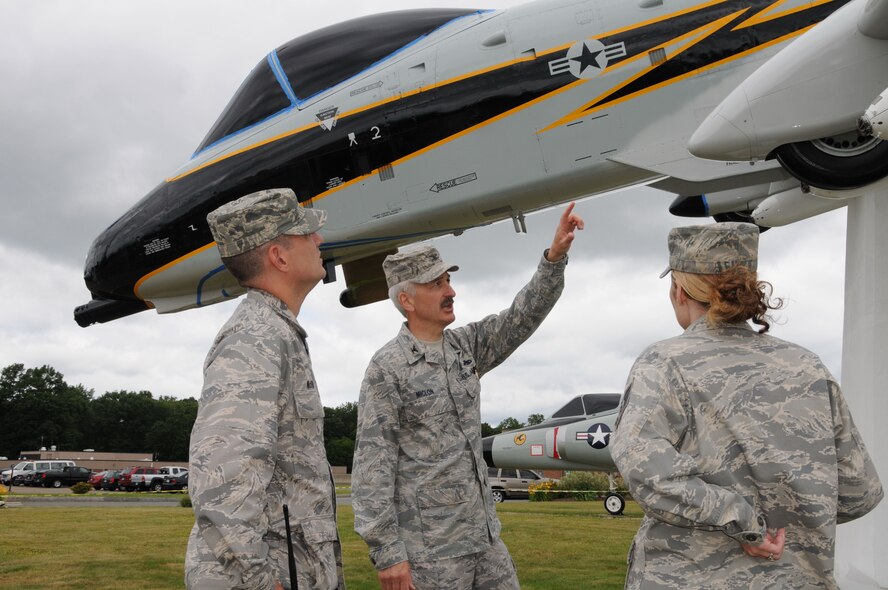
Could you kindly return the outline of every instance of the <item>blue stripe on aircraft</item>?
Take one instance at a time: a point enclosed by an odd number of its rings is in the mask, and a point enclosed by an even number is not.
[[[202,150],[193,153],[190,159],[192,159],[216,146],[269,121],[281,115],[289,112],[296,108],[295,103],[290,106],[280,110],[259,121],[241,129],[234,133],[223,137],[216,141],[208,145]]]
[[[276,51],[276,49],[268,54],[267,59],[269,65],[274,75],[282,89],[291,102],[291,105],[298,105],[299,101],[294,92],[291,85],[284,72]]]
[[[212,277],[225,269],[224,264],[212,270],[205,275],[199,280],[196,291],[196,306],[201,308],[202,304],[202,291],[204,283]],[[223,292],[224,295],[224,289]]]

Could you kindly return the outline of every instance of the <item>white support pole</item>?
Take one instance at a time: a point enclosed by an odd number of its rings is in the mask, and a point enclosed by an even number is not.
[[[888,487],[888,364],[888,190],[881,189],[852,200],[848,205],[842,373],[842,388],[857,426],[872,457],[883,484]],[[888,589],[888,500],[884,500],[874,511],[858,520],[838,526],[836,557],[836,578],[842,590]]]

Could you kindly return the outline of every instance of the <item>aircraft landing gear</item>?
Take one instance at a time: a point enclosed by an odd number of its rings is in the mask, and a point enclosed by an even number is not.
[[[625,500],[620,494],[616,492],[616,486],[613,473],[608,473],[609,493],[605,496],[604,505],[605,508],[608,513],[614,516],[622,515],[626,504]]]
[[[888,175],[888,142],[875,137],[863,135],[856,130],[847,133],[821,139],[782,145],[775,150],[776,157],[787,171],[805,184],[830,190],[846,190],[860,187],[873,183]]]
[[[608,513],[614,516],[622,515],[626,504],[625,500],[619,493],[611,492],[606,495],[604,502],[604,507]]]

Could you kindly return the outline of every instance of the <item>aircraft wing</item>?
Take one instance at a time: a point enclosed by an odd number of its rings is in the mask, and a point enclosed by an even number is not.
[[[670,211],[675,215],[686,217],[713,217],[724,219],[751,221],[750,216],[759,204],[773,195],[799,186],[799,182],[795,179],[775,160],[754,162],[705,160],[692,156],[687,150],[687,137],[680,140],[673,139],[662,143],[651,143],[642,147],[622,152],[612,157],[613,161],[661,175],[659,179],[647,185],[673,194],[677,196],[670,207]]]

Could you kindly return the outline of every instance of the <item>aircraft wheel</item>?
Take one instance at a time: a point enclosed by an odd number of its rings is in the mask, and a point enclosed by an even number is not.
[[[604,506],[608,513],[615,516],[622,514],[625,508],[626,503],[624,499],[619,493],[611,492],[605,497]]]
[[[857,131],[820,139],[783,145],[775,150],[776,158],[787,171],[805,184],[829,190],[845,190],[857,188],[873,183],[888,175],[888,141],[883,141],[873,137],[865,137]]]
[[[493,499],[495,503],[499,503],[503,502],[505,498],[504,494],[502,490],[494,489],[492,492]]]

